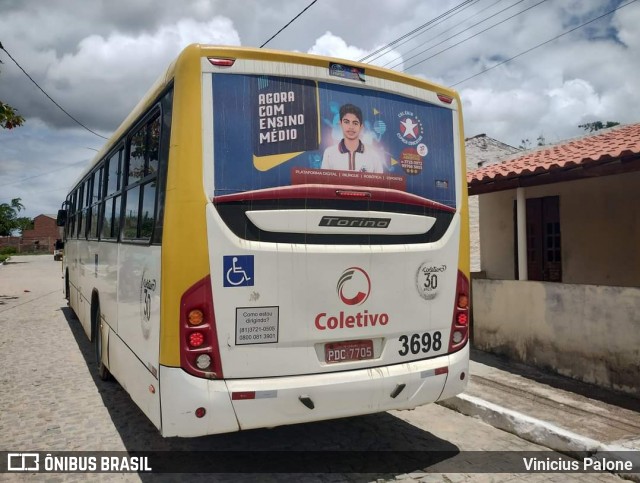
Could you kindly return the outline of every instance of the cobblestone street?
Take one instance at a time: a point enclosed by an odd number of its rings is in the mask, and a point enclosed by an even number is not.
[[[12,257],[9,263],[0,267],[0,450],[15,452],[46,451],[246,451],[248,459],[253,451],[281,451],[284,465],[290,451],[356,451],[360,458],[367,458],[367,452],[386,451],[404,452],[450,451],[543,451],[542,447],[529,443],[477,420],[437,405],[426,406],[413,411],[386,413],[340,420],[188,439],[163,438],[115,381],[105,382],[98,379],[92,346],[63,297],[60,264],[48,256]],[[188,475],[188,480],[199,479],[210,481],[386,481],[396,479],[423,481],[481,481],[620,481],[617,477],[607,474],[503,474],[507,462],[487,458],[486,469],[495,473],[463,473],[431,474],[429,468],[418,468],[408,463],[395,474],[364,474],[344,473],[255,475],[243,474]],[[180,481],[184,479],[177,474],[90,474],[91,481]],[[86,481],[89,475],[77,474],[54,474],[19,475],[0,474],[0,481],[21,481],[34,478],[40,481]]]

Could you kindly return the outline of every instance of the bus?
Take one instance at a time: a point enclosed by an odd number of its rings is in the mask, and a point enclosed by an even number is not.
[[[105,144],[71,188],[59,217],[65,228],[64,293],[94,348],[99,377],[116,379],[163,436],[191,437],[411,408],[451,397],[466,389],[469,361],[469,242],[463,126],[460,98],[455,91],[402,73],[340,59],[271,50],[192,44],[183,50]]]

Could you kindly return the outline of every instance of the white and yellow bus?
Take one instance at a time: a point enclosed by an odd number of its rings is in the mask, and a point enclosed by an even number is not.
[[[193,45],[186,47],[117,130],[74,185],[65,201],[65,290],[69,303],[95,346],[99,376],[115,378],[164,436],[196,436],[412,408],[463,392],[468,379],[469,246],[463,127],[459,96],[454,91],[397,72],[331,58],[256,49]]]

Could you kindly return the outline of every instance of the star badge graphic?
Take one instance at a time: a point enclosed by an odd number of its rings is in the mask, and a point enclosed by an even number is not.
[[[417,138],[419,124],[415,123],[412,118],[407,117],[402,121],[400,122],[401,126],[400,128],[403,136],[405,138],[413,137],[411,138],[415,139]]]

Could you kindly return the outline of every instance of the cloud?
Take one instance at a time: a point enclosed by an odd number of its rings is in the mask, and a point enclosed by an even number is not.
[[[0,131],[0,203],[12,198],[21,197],[25,206],[24,216],[33,217],[43,213],[55,213],[71,185],[95,154],[95,136],[81,129],[69,129],[63,137],[58,132],[52,131],[39,119],[32,119],[22,127],[9,131]]]
[[[561,87],[549,89],[546,93],[549,101],[547,107],[547,113],[546,117],[553,115],[557,124],[564,125],[570,125],[578,120],[582,120],[589,116],[594,116],[599,117],[606,113],[601,98],[590,83],[583,79],[571,79],[564,82]],[[543,117],[542,121],[547,123],[553,120]]]
[[[75,107],[74,112],[84,112],[82,118],[103,129],[114,129],[180,51],[189,44],[197,41],[215,44],[240,45],[240,39],[230,19],[216,17],[206,22],[198,22],[192,19],[181,19],[176,24],[162,26],[152,34],[143,33],[136,36],[116,32],[105,38],[95,35],[85,38],[80,42],[76,53],[65,55],[49,69],[49,82],[60,90],[64,89],[65,105]],[[87,103],[88,98],[93,102]]]
[[[460,91],[465,119],[465,136],[470,137],[482,133],[511,145],[517,146],[521,139],[529,137],[537,128],[537,120],[546,113],[547,104],[544,96],[540,93],[517,88],[498,92],[494,89],[485,87],[469,88]],[[513,129],[514,125],[522,127],[517,131]]]
[[[191,19],[182,19],[173,24],[163,25],[151,33],[143,32],[132,34],[115,31],[106,36],[91,35],[79,40],[75,51],[58,56],[52,49],[35,53],[38,62],[31,61],[33,77],[40,79],[39,83],[47,93],[75,117],[94,129],[106,132],[113,131],[157,78],[184,47],[191,43],[200,42],[216,44],[240,45],[240,38],[229,18],[215,17],[207,21],[198,21]],[[18,102],[21,114],[30,119],[37,117],[56,127],[72,127],[76,124],[56,108],[44,96],[34,97],[31,92],[35,87],[24,83],[24,78],[13,77],[9,79],[25,97],[33,100],[25,104]]]
[[[325,34],[318,38],[313,46],[309,49],[308,53],[318,55],[336,57],[357,61],[368,53],[360,48],[348,45],[343,39],[327,31]]]
[[[621,42],[627,47],[632,50],[640,48],[640,30],[637,28],[640,23],[640,8],[635,8],[625,8],[619,12],[616,13],[612,23],[617,30],[617,35]]]
[[[372,52],[375,52],[385,46],[382,45],[378,46],[369,51],[352,45],[348,45],[344,39],[328,31],[317,39],[314,44],[307,52],[311,54],[340,58],[355,61],[359,61],[365,57],[367,58],[364,62],[389,68],[393,67],[397,70],[402,71],[404,66],[402,55],[391,49],[387,49],[375,55],[369,56]]]
[[[109,135],[183,47],[192,42],[259,46],[302,10],[309,2],[243,0],[239,3],[220,0],[99,0],[91,3],[84,0],[0,0],[0,30],[5,47],[51,96],[91,129]],[[315,53],[355,61],[424,24],[430,24],[420,34],[393,46],[393,51],[369,60],[374,64],[389,67],[448,86],[524,52],[621,4],[576,0],[543,3],[507,21],[506,17],[537,3],[474,2],[458,14],[446,20],[430,21],[460,3],[453,0],[433,3],[404,0],[368,3],[325,0],[318,2],[268,44],[269,48]],[[516,146],[523,139],[535,140],[542,133],[549,143],[585,133],[577,125],[593,121],[640,122],[640,91],[636,86],[640,71],[640,29],[640,1],[456,86],[462,97],[466,136],[482,133]],[[95,153],[86,148],[99,148],[104,141],[79,128],[36,89],[4,54],[0,51],[0,99],[16,107],[27,120],[25,127],[0,134],[0,196],[22,196],[30,216],[57,210],[59,200],[78,172],[78,167]],[[6,183],[58,169],[60,173],[38,176],[21,185]],[[470,39],[481,29],[504,20],[501,24]],[[487,16],[483,25],[463,31]],[[508,6],[513,7],[500,15],[496,12]]]

